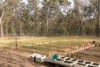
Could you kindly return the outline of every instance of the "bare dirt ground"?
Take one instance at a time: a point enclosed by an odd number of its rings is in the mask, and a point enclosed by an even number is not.
[[[24,50],[20,50],[19,48],[19,50],[11,49],[7,48],[9,49],[1,47],[0,48],[0,67],[48,67],[41,64],[36,64],[34,63],[28,59],[29,57],[33,52],[29,52]],[[72,50],[71,49],[70,53],[74,53],[82,51],[95,46],[91,46],[91,44],[87,44],[88,46],[83,47],[74,51]],[[67,53],[66,51],[65,53]],[[68,53],[69,53],[69,52],[68,51]]]
[[[64,56],[64,55],[72,53],[72,54],[75,53],[88,49],[94,47],[95,45],[91,43],[88,43],[86,44],[79,48],[80,47],[75,47],[72,49],[68,48],[70,49],[67,49],[63,52],[59,52],[60,55]]]
[[[87,50],[80,51],[80,53],[93,55],[96,55],[100,57],[100,51],[96,51],[91,49],[85,49]]]
[[[30,62],[28,58],[24,56],[24,54],[27,55],[27,52],[26,54],[22,52],[21,54],[21,51],[18,55],[18,51],[13,51],[15,50],[11,51],[13,50],[4,49],[0,48],[0,67],[45,67],[43,65],[39,65],[38,63],[38,65],[34,63],[31,61]],[[30,54],[29,53],[29,55],[30,55]]]
[[[91,47],[87,49],[74,53],[77,54],[78,57],[81,57],[79,59],[88,61],[100,63],[100,47],[98,46],[96,47]],[[75,55],[74,58],[77,58]]]

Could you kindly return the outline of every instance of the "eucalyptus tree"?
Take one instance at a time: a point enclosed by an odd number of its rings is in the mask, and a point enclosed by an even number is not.
[[[16,35],[17,28],[16,30],[17,17],[16,11],[18,8],[18,6],[20,2],[20,0],[5,0],[6,4],[7,2],[6,9],[6,15],[7,15],[9,16],[4,18],[10,18],[8,19],[10,20],[5,22],[9,22],[10,26],[9,30],[10,29],[11,30],[7,32],[11,32],[9,33],[14,36]]]
[[[28,3],[26,4],[20,0],[8,0],[2,1],[0,0],[1,3],[0,4],[1,5],[0,8],[1,29],[1,34],[2,38],[5,34],[8,35],[14,35],[12,36],[19,35],[21,36],[26,35],[44,35],[48,36],[53,35],[71,35],[69,34],[76,35],[82,35],[83,33],[86,34],[94,34],[94,31],[97,32],[99,31],[98,23],[96,21],[97,18],[95,17],[98,15],[97,8],[98,5],[97,4],[96,5],[97,1],[91,0],[87,0],[86,3],[84,1],[86,0],[28,0]],[[94,27],[95,24],[95,29]]]
[[[97,36],[100,36],[100,1],[98,0],[96,1],[98,2],[97,9],[98,14],[97,17],[97,31],[96,32]]]
[[[4,36],[3,31],[3,21],[4,11],[5,10],[1,11],[0,23],[0,24],[1,36],[2,38]]]
[[[39,35],[40,27],[42,23],[39,18],[40,18],[41,12],[40,10],[42,9],[38,6],[39,4],[39,0],[28,0],[28,7],[30,15],[30,21],[29,21],[31,24],[31,28],[34,28],[31,30],[34,35]]]
[[[89,33],[96,34],[96,36],[99,36],[100,33],[98,32],[100,32],[98,19],[100,18],[98,18],[99,14],[98,10],[100,9],[99,6],[99,1],[97,0],[90,0],[90,5],[89,6],[85,8],[86,14],[85,12],[86,19],[89,23],[88,22],[88,27],[90,27],[89,30],[87,30]]]
[[[17,10],[17,20],[19,28],[19,30],[18,31],[20,36],[24,36],[25,34],[23,33],[26,33],[27,34],[29,26],[28,28],[28,25],[29,21],[28,23],[29,19],[29,12],[28,5],[23,2],[20,2],[19,4],[19,8]]]
[[[2,37],[4,36],[3,31],[3,22],[4,10],[4,2],[1,0],[0,1],[0,28],[1,32],[0,30],[1,34],[1,38]]]
[[[63,12],[65,10],[61,11],[62,9],[61,8],[66,5],[67,7],[68,1],[66,0],[45,0],[44,2],[44,6],[42,10],[44,11],[42,11],[45,16],[46,26],[46,31],[45,32],[47,36],[49,32],[49,36],[51,34],[55,35],[59,34],[57,35],[62,34],[63,34],[63,33],[65,26],[63,28],[63,24],[62,26],[63,22],[64,18],[63,20],[64,17]],[[62,20],[61,21],[61,19],[62,19]]]

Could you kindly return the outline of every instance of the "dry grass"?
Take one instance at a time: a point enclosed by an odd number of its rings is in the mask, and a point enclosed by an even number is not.
[[[85,46],[86,46],[85,43],[90,42],[92,42],[94,39],[96,42],[100,42],[100,38],[92,37],[85,37],[73,36],[69,36],[63,37],[65,36],[59,37],[61,36],[57,37],[18,37],[17,41],[19,46],[20,46],[20,48],[26,49],[39,52],[41,53],[45,53],[48,54],[52,52],[56,52],[63,53],[69,50],[67,50],[67,49],[71,50]],[[16,38],[10,37],[6,37],[8,38],[0,38],[0,45],[3,46],[7,46],[11,47],[15,46],[16,42]]]

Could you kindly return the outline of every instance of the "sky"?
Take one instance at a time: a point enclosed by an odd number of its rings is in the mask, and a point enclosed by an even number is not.
[[[74,8],[75,4],[74,5],[74,0],[68,0],[71,4],[69,6],[63,5],[65,6],[61,6],[59,7],[63,15],[67,15],[67,13],[69,10]],[[40,9],[44,6],[42,4],[43,0],[39,0],[38,2],[38,6]],[[26,5],[28,3],[27,0],[23,0],[24,3],[25,1]],[[85,0],[81,0],[83,1]]]
[[[40,9],[44,6],[41,4],[43,0],[39,0],[38,2],[38,6]],[[25,4],[28,4],[27,0],[23,0],[24,3],[25,1]]]
[[[68,6],[67,10],[68,9],[72,9],[74,6],[74,2],[73,1],[75,0],[67,0],[72,3]],[[39,0],[39,5],[38,5],[40,8],[44,5],[41,4],[43,0]],[[27,0],[23,0],[24,3],[25,1],[26,5],[28,3]]]
[[[69,6],[63,5],[65,6],[61,6],[59,7],[63,15],[67,15],[67,13],[69,10],[74,8],[75,4],[74,5],[74,0],[68,0],[71,4]]]
[[[75,0],[68,0],[71,4],[68,6],[61,6],[60,8],[62,13],[66,15],[66,12],[70,11],[69,10],[74,8],[74,2],[73,1]],[[40,9],[44,6],[41,4],[43,0],[39,0],[38,8],[39,6]],[[24,3],[25,1],[26,5],[28,3],[27,0],[23,0]]]
[[[25,1],[26,5],[28,3],[27,0],[23,0],[24,3]],[[42,2],[44,0],[39,0],[39,2]]]
[[[74,0],[68,0],[71,4],[69,6],[63,5],[65,6],[61,6],[59,7],[63,15],[67,15],[67,13],[69,10],[74,8],[75,7]],[[90,0],[79,0],[84,4],[82,5],[89,6],[90,2]],[[38,0],[38,6],[40,9],[44,6],[42,4],[43,0]],[[24,3],[28,4],[27,0],[23,0],[23,2],[26,2]],[[80,11],[81,11],[81,10],[80,9]],[[93,16],[94,16],[94,15],[93,14]]]
[[[24,3],[25,1],[26,5],[28,3],[27,0],[23,0]]]

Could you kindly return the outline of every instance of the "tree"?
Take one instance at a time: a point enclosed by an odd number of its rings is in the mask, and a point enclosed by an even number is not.
[[[0,28],[1,32],[0,30],[1,34],[1,37],[5,36],[4,35],[3,30],[4,32],[3,27],[3,23],[4,25],[3,21],[4,13],[5,13],[4,8],[4,2],[1,0],[0,3],[1,8],[0,6],[1,10],[0,19]]]
[[[1,36],[2,38],[4,36],[3,31],[3,19],[2,21],[4,14],[4,8],[2,12],[1,11],[0,23],[0,24]]]
[[[96,24],[97,28],[96,35],[99,36],[100,36],[100,29],[99,24],[100,26],[100,20],[99,22],[100,16],[99,18],[100,14],[100,4],[99,6],[100,2],[99,0],[97,0],[98,4],[97,11],[98,11],[97,20],[97,26]]]
[[[28,0],[28,4],[26,4],[20,0],[6,0],[4,1],[0,0],[0,17],[1,25],[0,23],[1,34],[2,38],[4,36],[16,36],[14,35],[24,36],[28,35],[29,36],[34,35],[43,36],[47,36],[64,35],[94,35],[96,33],[97,37],[100,33],[99,24],[99,9],[96,8],[99,8],[96,0],[87,0],[87,3],[83,1],[86,1],[84,0],[72,0],[73,2],[68,1],[70,0],[44,0],[41,2],[38,0]],[[72,8],[71,4],[75,5]],[[97,14],[98,16],[98,23],[97,20]]]

